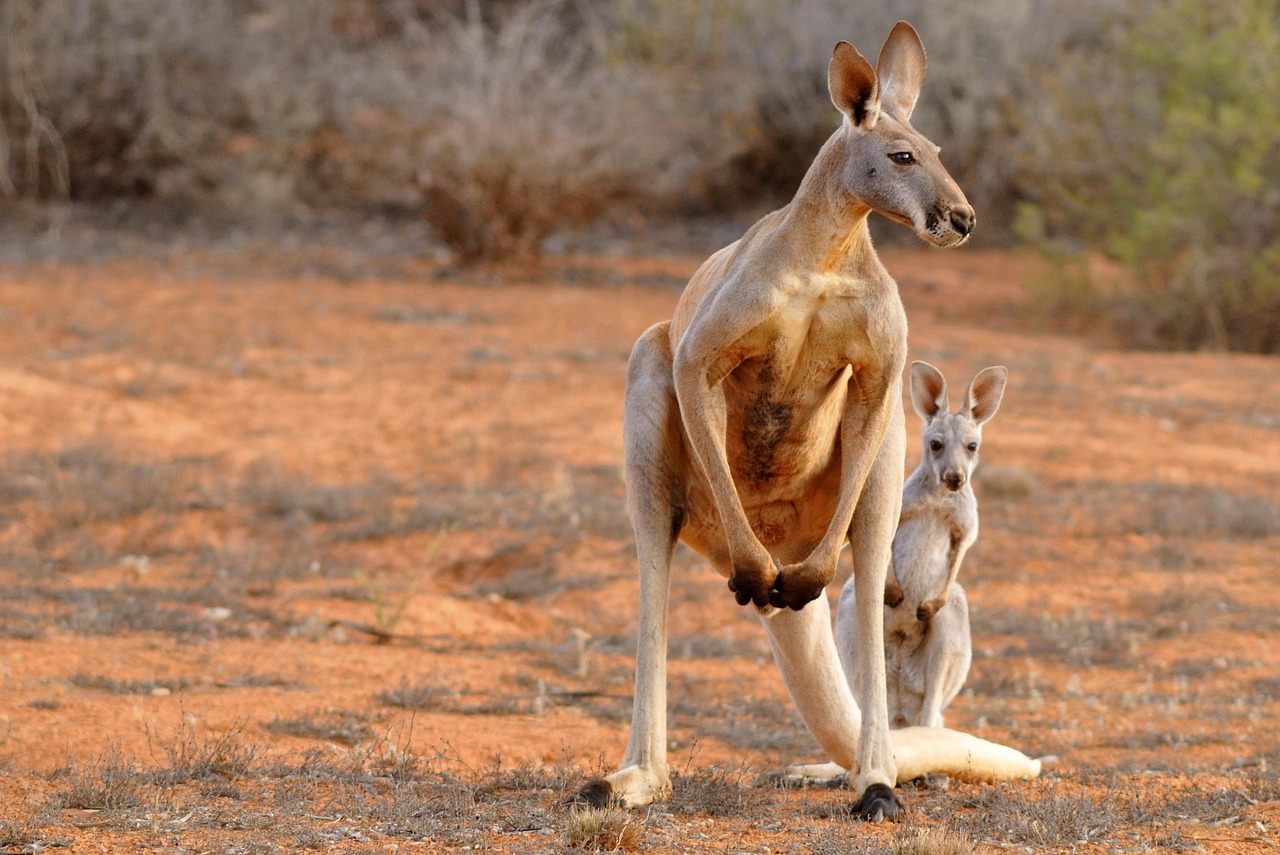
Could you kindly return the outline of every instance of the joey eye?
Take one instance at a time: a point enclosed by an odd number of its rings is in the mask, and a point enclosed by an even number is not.
[[[978,442],[970,442],[967,446],[969,452],[976,452],[978,448]]]
[[[929,446],[931,450],[935,452],[940,451],[943,447],[943,443],[936,439],[930,441]]]
[[[900,165],[909,165],[915,162],[914,157],[911,152],[905,151],[891,153],[889,156],[891,160]]]

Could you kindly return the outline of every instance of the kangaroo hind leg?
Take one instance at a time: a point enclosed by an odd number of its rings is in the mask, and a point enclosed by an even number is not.
[[[843,653],[852,653],[853,663],[846,662],[846,671],[854,680],[851,688],[862,714],[854,788],[860,795],[853,811],[864,818],[895,818],[903,807],[893,789],[897,779],[897,768],[889,731],[883,613],[886,577],[892,560],[892,543],[901,510],[905,445],[905,421],[901,407],[894,407],[883,439],[851,523],[850,538],[853,566],[851,607],[854,614],[845,614],[845,621],[856,625],[855,649]],[[896,402],[901,396],[901,380],[893,382],[889,397]],[[838,631],[845,637],[849,630],[842,626]]]
[[[636,538],[640,592],[633,714],[628,744],[621,768],[607,777],[588,782],[574,800],[601,807],[613,800],[635,808],[669,796],[671,786],[666,754],[667,705],[666,701],[667,615],[671,557],[684,519],[682,469],[683,452],[678,406],[671,377],[671,351],[665,322],[650,328],[637,342],[630,358],[624,413],[624,434],[628,508]]]

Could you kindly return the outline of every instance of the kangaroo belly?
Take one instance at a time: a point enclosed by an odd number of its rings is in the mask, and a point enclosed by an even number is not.
[[[740,493],[744,512],[754,532],[761,543],[774,557],[786,564],[803,560],[821,540],[834,513],[838,494],[839,468],[808,482],[808,491],[787,491],[785,499],[776,497],[782,490],[770,491],[764,496]],[[691,473],[692,479],[686,488],[686,512],[681,537],[690,547],[709,559],[722,575],[729,575],[728,548],[711,493],[700,473]]]
[[[829,526],[839,499],[841,459],[840,431],[851,368],[840,360],[798,364],[784,370],[789,361],[773,357],[746,362],[724,380],[726,419],[725,442],[731,474],[744,514],[761,544],[785,564],[802,560],[817,546]],[[704,474],[694,461],[686,475],[686,514],[682,539],[727,575],[729,571],[727,550],[716,507]]]
[[[807,491],[810,483],[838,463],[839,433],[847,389],[847,374],[844,366],[818,376],[809,375],[804,383],[794,386],[779,381],[773,368],[767,363],[744,370],[742,376],[731,375],[725,382],[727,412],[726,446],[734,480],[745,501],[755,499],[764,502],[794,498]]]

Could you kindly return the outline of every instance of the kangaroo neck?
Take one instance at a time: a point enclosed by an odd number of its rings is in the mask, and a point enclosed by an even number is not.
[[[799,265],[816,271],[862,270],[880,265],[872,244],[867,223],[871,209],[846,187],[843,174],[848,152],[848,138],[842,126],[828,139],[811,165],[789,205],[782,226],[787,232]]]

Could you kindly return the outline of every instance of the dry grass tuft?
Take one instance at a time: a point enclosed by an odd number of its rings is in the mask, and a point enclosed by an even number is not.
[[[131,760],[125,758],[114,743],[109,743],[107,747],[88,769],[78,767],[73,764],[55,775],[64,774],[67,778],[66,786],[54,796],[54,800],[63,808],[86,810],[119,811],[135,808],[144,803],[145,797],[141,780]]]
[[[603,808],[575,807],[570,810],[565,822],[565,839],[570,846],[592,852],[630,852],[639,850],[643,843],[643,828],[624,807],[611,805]]]
[[[259,744],[243,740],[244,720],[239,720],[223,733],[212,735],[194,733],[183,720],[171,737],[163,738],[148,731],[154,754],[157,747],[169,762],[150,776],[160,784],[170,785],[191,780],[201,780],[210,778],[233,779],[247,775],[255,768],[259,751]]]
[[[889,845],[890,855],[969,855],[976,850],[973,844],[966,836],[945,827],[912,826],[896,831]]]
[[[966,832],[1003,842],[1048,847],[1085,845],[1108,839],[1114,829],[1123,820],[1111,791],[1100,798],[1084,787],[1070,788],[1060,782],[1044,781],[1032,787],[1008,785],[981,789],[969,803],[975,813],[966,816],[963,826]]]

